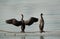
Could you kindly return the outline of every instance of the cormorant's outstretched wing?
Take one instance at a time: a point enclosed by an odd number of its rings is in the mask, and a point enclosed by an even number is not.
[[[39,20],[37,19],[39,18],[31,17],[29,20],[25,21],[25,25],[31,25]]]
[[[19,26],[22,24],[22,21],[17,21],[16,19],[8,19],[10,20],[6,20],[7,25],[8,24],[12,24],[18,27]],[[14,20],[14,22],[12,21]]]
[[[15,19],[8,19],[10,20],[6,20],[7,25],[8,24],[12,24],[18,27],[18,26],[22,25],[22,21],[18,21]],[[39,18],[32,17],[28,20],[23,22],[26,24],[24,25],[31,25],[39,20],[37,19]]]

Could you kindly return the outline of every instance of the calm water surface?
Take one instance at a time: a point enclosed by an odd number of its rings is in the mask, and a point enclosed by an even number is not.
[[[36,17],[40,19],[40,14],[43,13],[44,15],[43,16],[45,21],[44,30],[47,31],[60,31],[60,0],[0,0],[0,30],[11,31],[16,32],[20,32],[21,31],[19,26],[19,28],[14,26],[15,25],[10,25],[5,23],[5,20],[9,19],[14,18],[18,20],[22,19],[21,18],[20,14],[23,13],[24,15],[24,20],[26,20],[33,16],[34,17]],[[0,36],[0,39],[60,39],[60,36],[4,36],[2,33]],[[35,31],[39,31],[39,20],[38,22],[30,26],[26,26],[25,32],[26,30],[26,32],[29,31],[29,32],[32,31],[30,32]]]
[[[0,36],[0,39],[60,39],[60,37],[58,36]]]

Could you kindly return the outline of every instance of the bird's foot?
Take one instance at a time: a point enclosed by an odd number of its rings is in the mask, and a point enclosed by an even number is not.
[[[44,32],[45,34],[45,31],[40,31],[40,33]]]
[[[21,31],[21,33],[25,33],[25,31]]]

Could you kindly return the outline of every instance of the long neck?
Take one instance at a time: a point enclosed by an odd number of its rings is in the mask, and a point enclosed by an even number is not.
[[[41,19],[43,19],[42,15],[41,14]]]
[[[22,18],[21,20],[23,20],[23,15]]]

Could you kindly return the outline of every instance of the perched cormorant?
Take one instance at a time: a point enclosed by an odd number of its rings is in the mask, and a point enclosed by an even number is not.
[[[42,15],[43,15],[41,12],[41,17],[39,27],[41,33],[45,31],[43,31],[44,25],[44,20]]]
[[[23,14],[21,14],[22,18],[21,19],[22,24],[21,25],[21,29],[22,31],[20,32],[25,32],[25,23],[23,19],[24,15],[23,17]]]
[[[24,21],[26,20],[23,20],[23,16],[24,17],[22,13],[21,15],[22,17],[20,21],[17,20],[13,18],[13,19],[6,20],[7,25],[8,24],[12,24],[18,27],[21,26],[21,29],[23,33],[25,30],[25,25],[28,25],[29,26],[38,21],[38,18],[34,17],[32,17],[28,20]]]

